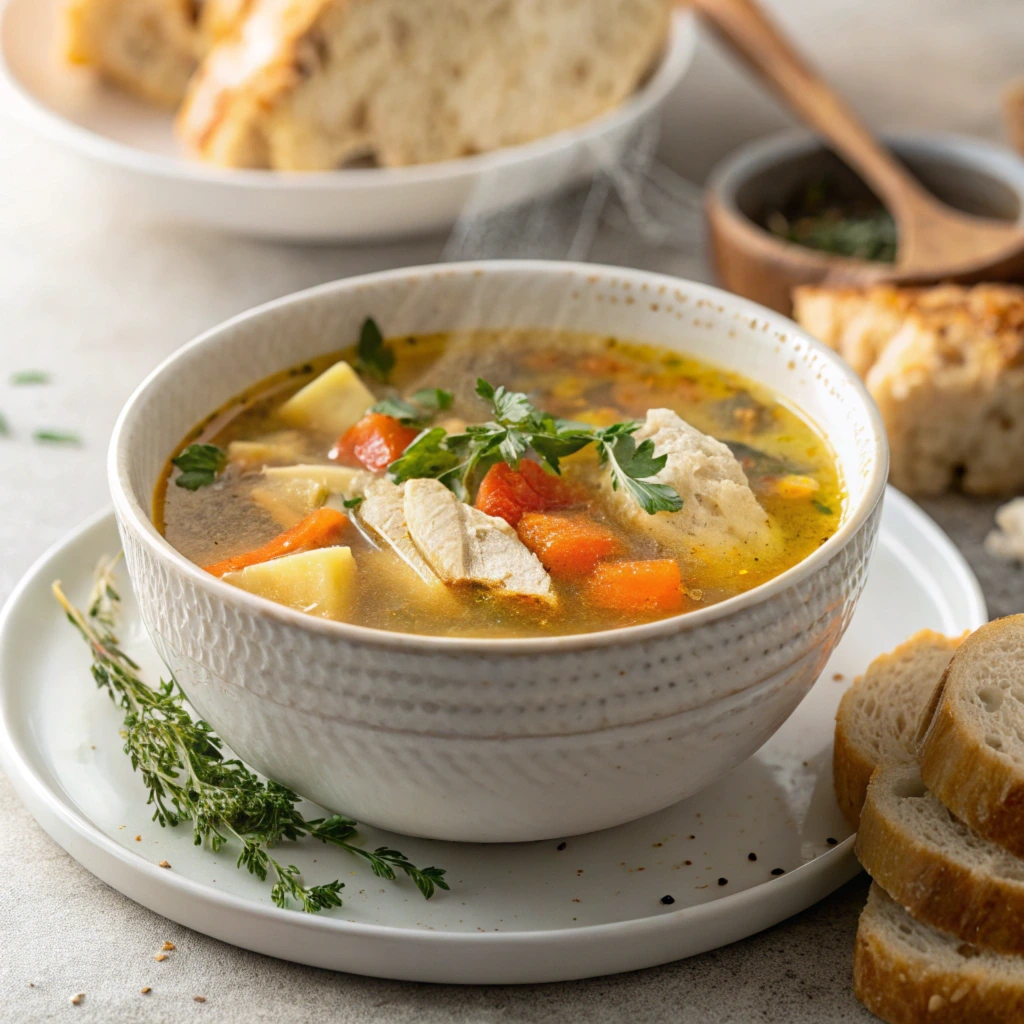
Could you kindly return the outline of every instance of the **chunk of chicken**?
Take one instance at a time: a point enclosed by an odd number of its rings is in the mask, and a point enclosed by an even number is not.
[[[519,539],[516,533],[504,520],[490,516],[460,501],[441,483],[432,479],[413,479],[404,484],[404,511],[409,533],[416,547],[433,570],[446,584],[480,584],[508,595],[525,596],[555,602],[550,578],[538,559]]]
[[[669,545],[683,548],[696,557],[714,556],[742,549],[752,554],[772,548],[777,541],[769,517],[757,502],[739,462],[725,444],[701,432],[668,409],[651,409],[640,429],[633,435],[638,444],[649,438],[653,440],[656,455],[667,455],[666,465],[652,479],[673,487],[684,500],[681,511],[647,514],[625,490],[608,491],[612,506],[623,520]]]
[[[392,548],[407,565],[426,583],[440,586],[441,582],[438,576],[420,553],[410,535],[404,508],[405,498],[404,489],[385,479],[375,479],[365,486],[363,502],[355,510],[357,518],[364,524],[381,540]]]

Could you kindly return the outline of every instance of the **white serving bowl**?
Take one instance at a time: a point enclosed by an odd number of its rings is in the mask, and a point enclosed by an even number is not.
[[[393,831],[450,840],[520,842],[608,828],[660,809],[703,788],[754,752],[784,722],[810,688],[849,623],[864,582],[879,519],[888,458],[880,417],[862,385],[843,362],[780,315],[705,285],[633,270],[543,261],[500,261],[405,269],[339,281],[272,302],[215,328],[181,349],[153,372],[129,400],[115,427],[109,458],[110,485],[130,573],[150,637],[197,709],[244,761],[319,804]],[[150,518],[152,491],[169,452],[195,423],[262,377],[351,342],[367,314],[376,316],[389,335],[478,327],[552,327],[599,332],[664,345],[746,374],[772,388],[825,431],[835,450],[849,496],[838,531],[805,561],[752,591],[687,615],[617,630],[556,638],[494,640],[407,635],[316,619],[237,590],[188,561],[160,536]]]
[[[117,202],[130,202],[155,216],[258,237],[302,241],[341,242],[390,239],[449,229],[468,206],[475,213],[486,213],[532,199],[585,180],[599,167],[618,160],[680,82],[691,64],[697,39],[691,14],[677,12],[663,58],[639,89],[615,109],[586,123],[533,142],[465,158],[411,167],[354,169],[301,173],[220,168],[190,159],[181,150],[173,131],[173,115],[98,82],[89,69],[70,67],[60,59],[61,0],[0,0],[0,85],[7,84],[14,108],[31,128],[100,168]]]

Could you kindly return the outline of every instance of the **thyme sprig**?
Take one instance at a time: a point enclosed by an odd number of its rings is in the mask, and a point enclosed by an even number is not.
[[[143,681],[139,667],[119,646],[116,634],[120,600],[112,578],[117,559],[105,559],[100,563],[85,615],[68,601],[58,581],[53,584],[53,594],[91,649],[93,678],[124,712],[122,731],[125,751],[149,792],[148,805],[154,806],[153,819],[166,828],[191,820],[195,845],[207,843],[215,853],[232,841],[241,846],[236,864],[265,881],[273,873],[272,900],[281,908],[294,904],[311,913],[341,905],[342,881],[304,886],[297,866],[281,863],[269,851],[283,842],[310,837],[338,847],[367,861],[374,875],[391,882],[401,870],[428,900],[438,888],[448,890],[443,868],[418,868],[401,852],[384,846],[371,851],[353,843],[359,825],[342,814],[308,820],[297,810],[298,795],[271,780],[263,781],[236,758],[225,758],[220,740],[205,721],[192,717],[183,694],[173,677],[152,688]]]

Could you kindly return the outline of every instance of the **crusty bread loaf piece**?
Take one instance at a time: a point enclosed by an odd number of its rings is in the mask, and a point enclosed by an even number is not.
[[[197,64],[198,50],[198,30],[191,0],[70,0],[65,11],[65,53],[70,62],[92,67],[105,78],[155,104],[174,107],[180,102]]]
[[[880,763],[911,763],[914,759],[920,719],[960,640],[924,629],[890,652],[879,656],[844,694],[837,711],[833,763],[833,780],[837,800],[844,815],[853,827],[857,828],[869,781]]]
[[[881,765],[873,775],[861,814],[856,849],[860,861],[875,881],[915,918],[972,944],[1009,954],[1024,954],[1024,862],[979,835],[954,816],[924,787],[917,764]]]
[[[1024,460],[1015,454],[1024,451],[1024,289],[1007,285],[988,284],[965,287],[949,285],[920,289],[879,286],[867,288],[800,287],[794,291],[794,319],[844,357],[864,379],[881,412],[890,439],[892,483],[911,494],[938,494],[954,486],[977,494],[1011,493],[1024,488]]]
[[[991,622],[975,631],[956,652],[932,701],[918,753],[922,779],[928,788],[958,817],[982,835],[1019,857],[1024,856],[1024,615],[1014,615]]]
[[[65,10],[65,53],[70,62],[91,67],[108,80],[152,103],[170,107],[177,107],[185,96],[188,83],[202,56],[213,44],[231,33],[244,16],[252,0],[69,0]]]
[[[594,118],[625,100],[657,60],[667,36],[673,0],[436,0],[414,3],[404,0],[256,0],[238,33],[211,51],[194,81],[179,119],[179,135],[200,158],[226,166],[306,170],[335,168],[352,159],[370,156],[384,167],[433,162],[526,142]]]
[[[915,920],[875,883],[872,887],[858,927],[854,965],[854,993],[872,1013],[891,1024],[1009,1024],[1024,1021],[1024,959],[982,950]]]

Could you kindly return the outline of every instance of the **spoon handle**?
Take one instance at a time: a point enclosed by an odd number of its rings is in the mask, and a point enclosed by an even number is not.
[[[692,0],[693,5],[713,28],[767,84],[771,86],[807,124],[815,129],[849,165],[854,168],[898,219],[902,209],[916,201],[928,203],[930,198],[907,171],[876,140],[851,109],[803,59],[765,14],[755,0]]]

